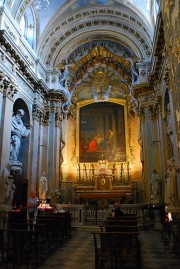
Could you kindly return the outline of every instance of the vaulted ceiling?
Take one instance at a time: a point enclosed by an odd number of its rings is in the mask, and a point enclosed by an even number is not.
[[[126,87],[124,85],[131,83],[132,76],[131,71],[132,64],[135,62],[151,62],[151,52],[153,36],[153,29],[150,18],[150,5],[154,1],[150,0],[67,0],[49,0],[49,4],[47,8],[36,9],[35,1],[31,0],[16,0],[4,1],[15,20],[19,23],[29,6],[34,12],[37,24],[37,45],[35,49],[37,56],[42,62],[47,70],[63,69],[65,62],[69,64],[69,91],[78,86],[76,94],[80,94],[82,86],[84,91],[91,88],[92,81],[99,72],[104,74],[113,86],[115,91],[117,85],[121,85],[124,92]]]

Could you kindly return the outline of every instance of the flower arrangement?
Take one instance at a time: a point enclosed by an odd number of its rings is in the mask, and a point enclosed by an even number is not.
[[[63,197],[61,192],[60,189],[56,189],[52,191],[52,196],[55,198],[55,202],[58,203],[63,203]]]
[[[52,195],[56,198],[57,198],[57,199],[61,197],[61,193],[59,189],[55,189],[57,190],[52,191]]]

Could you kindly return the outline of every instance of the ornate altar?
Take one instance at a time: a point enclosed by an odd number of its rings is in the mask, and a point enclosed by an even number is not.
[[[129,165],[129,163],[121,163],[117,169],[115,162],[110,169],[109,166],[108,161],[104,160],[100,160],[97,164],[91,164],[88,169],[84,163],[81,170],[80,164],[78,164],[77,174],[78,176],[77,180],[74,185],[75,199],[78,203],[84,202],[86,203],[90,201],[96,201],[100,199],[105,199],[110,202],[117,200],[127,203],[132,202],[134,195],[134,183],[131,179]]]

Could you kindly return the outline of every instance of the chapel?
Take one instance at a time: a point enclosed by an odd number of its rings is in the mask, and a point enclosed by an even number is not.
[[[180,0],[58,0],[0,0],[0,202],[0,213],[27,206],[27,199],[31,191],[35,191],[43,204],[63,204],[69,207],[76,205],[88,208],[105,209],[118,200],[121,204],[128,205],[158,206],[167,205],[174,212],[179,212],[180,208],[180,27]]]

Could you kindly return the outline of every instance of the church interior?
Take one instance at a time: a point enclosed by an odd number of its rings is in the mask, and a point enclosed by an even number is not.
[[[173,218],[180,218],[180,28],[180,0],[174,0],[11,0],[0,0],[0,151],[0,229],[4,224],[4,218],[20,214],[28,208],[29,198],[34,191],[37,198],[40,215],[50,212],[56,213],[61,211],[70,213],[72,226],[97,225],[109,216],[115,202],[119,201],[124,212],[130,214],[135,212],[145,225],[153,215],[153,220],[160,220],[162,211],[166,209]],[[176,230],[180,250],[180,223]],[[96,269],[101,268],[96,263]]]

